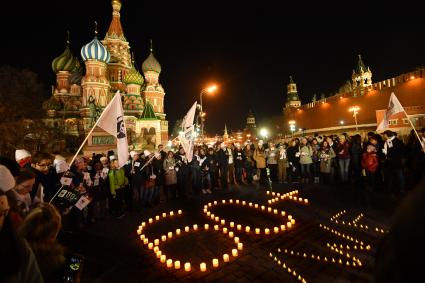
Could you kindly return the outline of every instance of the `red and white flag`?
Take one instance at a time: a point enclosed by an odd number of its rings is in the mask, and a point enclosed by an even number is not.
[[[181,144],[185,152],[186,157],[188,160],[188,162],[191,162],[193,157],[194,137],[194,123],[193,125],[196,110],[197,102],[195,102],[186,115],[183,119],[182,126],[182,130],[179,135],[179,138],[181,142]]]
[[[103,112],[97,123],[98,126],[110,134],[117,138],[117,151],[119,164],[119,168],[123,166],[127,163],[128,159],[128,144],[126,134],[126,129],[124,121],[124,113],[120,94],[118,90],[113,98],[106,107]]]
[[[389,122],[390,117],[398,113],[405,113],[405,111],[401,104],[394,93],[391,93],[391,94],[387,110],[386,111],[383,119],[379,125],[378,126],[377,131],[381,131],[387,128],[388,128]]]

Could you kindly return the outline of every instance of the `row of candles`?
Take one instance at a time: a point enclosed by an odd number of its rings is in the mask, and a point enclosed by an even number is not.
[[[359,245],[359,249],[361,250],[365,249],[366,250],[370,250],[371,248],[371,246],[370,245],[366,245],[361,241],[347,234],[347,235],[329,227],[325,225],[319,224],[319,228],[320,227],[325,230],[345,239],[354,243],[355,243],[353,249],[357,250],[357,244]]]
[[[298,196],[298,190],[295,190],[290,192],[282,194],[269,191],[265,191],[267,195],[271,195],[273,198],[269,200],[268,201],[269,204],[273,204],[281,200],[291,200],[297,202],[301,204],[309,204],[309,202],[307,198],[304,198],[304,199]]]
[[[360,213],[353,221],[349,221],[339,220],[339,218],[345,214],[346,214],[346,210],[343,210],[334,215],[329,219],[333,222],[337,224],[352,226],[356,228],[361,229],[368,231],[369,229],[369,225],[357,224],[363,217],[363,213]],[[387,232],[383,229],[378,227],[375,227],[375,229],[371,229],[371,231],[372,231],[383,234]]]
[[[278,262],[276,263],[284,268],[282,269],[286,269],[288,273],[295,277],[297,280],[303,283],[305,283],[307,282],[305,278],[304,278],[293,269],[292,269],[288,266],[287,265],[284,261],[279,259],[271,253],[270,252],[269,256],[274,259],[275,262]]]
[[[345,256],[347,260],[343,260],[344,259],[339,258],[337,259],[329,255],[329,259],[325,256],[320,257],[320,255],[317,255],[298,252],[291,250],[284,249],[284,254],[289,254],[293,256],[299,256],[305,258],[310,258],[314,260],[327,262],[336,263],[340,264],[340,265],[344,264],[344,261],[345,261],[346,266],[361,267],[362,265],[361,261],[355,257],[350,255],[348,252],[345,255],[344,253],[328,243],[328,247],[332,250],[331,251],[339,253],[341,255]],[[281,253],[281,249],[278,249],[278,252]]]
[[[149,250],[153,250],[154,253],[161,263],[165,264],[169,268],[173,268],[177,270],[181,269],[182,265],[180,261],[169,258],[164,254],[162,252],[159,247],[160,246],[160,242],[164,242],[173,238],[174,235],[179,236],[184,232],[189,233],[191,230],[196,232],[200,230],[197,224],[192,224],[192,229],[188,226],[186,226],[182,229],[176,229],[175,234],[172,232],[168,232],[167,235],[162,235],[160,239],[156,239],[151,243],[144,233],[142,234],[144,228],[158,220],[162,218],[171,217],[176,214],[172,211],[168,214],[163,212],[162,216],[158,215],[153,218],[149,218],[148,223],[144,222],[138,228],[137,232],[143,242],[147,246]],[[234,243],[236,244],[236,248],[231,250],[231,256],[236,257],[239,255],[239,251],[243,251],[243,244],[238,237],[235,236],[233,231],[227,231],[226,227],[222,228],[222,234],[227,234],[229,238],[233,239]],[[184,270],[188,272],[192,270],[192,266],[190,262],[185,262],[183,266]],[[205,272],[207,269],[207,265],[205,262],[201,262],[199,268],[200,272]],[[212,268],[219,268],[219,261],[216,257],[212,261]],[[225,263],[230,261],[230,255],[226,253],[222,255],[223,261]],[[210,224],[204,224],[203,227],[206,232],[210,229]],[[214,225],[213,228],[216,231],[220,230],[220,225]],[[180,215],[184,212],[178,210],[177,214]]]
[[[281,224],[278,228],[278,226],[271,228],[264,228],[263,230],[259,228],[254,228],[252,231],[257,235],[263,234],[265,235],[269,235],[272,233],[278,234],[277,233],[285,231],[287,229],[291,229],[295,223],[295,219],[290,215],[286,215],[286,211],[280,211],[271,207],[267,207],[263,205],[259,206],[261,205],[255,203],[238,200],[229,199],[231,200],[225,200],[210,202],[206,205],[204,207],[203,211],[210,219],[223,225],[229,224],[225,231],[227,231],[227,228],[231,229],[236,228],[237,231],[243,231],[247,233],[251,232],[251,227],[247,225],[246,226],[233,222],[234,221],[229,222],[212,213],[209,209],[215,206],[219,205],[219,203],[224,204],[233,204],[237,205],[246,206],[276,215],[280,215],[287,218],[286,224]]]

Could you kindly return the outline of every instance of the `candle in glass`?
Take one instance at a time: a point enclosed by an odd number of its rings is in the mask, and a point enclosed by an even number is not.
[[[237,246],[238,250],[243,250],[243,243],[238,243]]]
[[[238,250],[236,249],[232,249],[232,256],[237,257],[238,255]]]
[[[180,263],[180,261],[175,261],[174,264],[174,268],[176,269],[180,269],[181,268]]]
[[[190,262],[186,262],[184,265],[184,270],[188,272],[191,271],[191,266]]]
[[[223,254],[223,261],[225,262],[229,262],[229,255],[227,254]]]
[[[219,266],[219,262],[218,259],[214,259],[212,260],[213,266],[213,267],[217,268]]]
[[[166,255],[161,255],[160,257],[160,261],[161,263],[165,263],[166,261]]]
[[[172,259],[167,259],[166,264],[167,267],[169,268],[173,267],[173,263]]]
[[[205,272],[206,270],[206,264],[205,263],[201,263],[200,266],[200,270],[201,272]]]

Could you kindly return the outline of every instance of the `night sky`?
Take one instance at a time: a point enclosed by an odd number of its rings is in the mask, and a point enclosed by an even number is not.
[[[121,19],[125,35],[136,57],[136,64],[139,70],[149,51],[149,39],[153,39],[155,55],[162,67],[160,80],[166,92],[165,105],[171,131],[176,119],[181,118],[199,95],[200,90],[210,82],[216,82],[220,87],[219,92],[213,97],[204,96],[204,108],[207,113],[206,129],[211,133],[221,133],[226,122],[229,129],[243,128],[249,108],[253,110],[259,124],[267,118],[280,114],[286,97],[286,85],[290,74],[294,77],[303,103],[310,101],[314,93],[328,95],[335,92],[351,76],[358,54],[362,54],[365,64],[371,68],[375,82],[409,71],[425,64],[425,45],[424,22],[418,4],[405,1],[393,6],[387,2],[379,3],[339,1],[345,5],[319,1],[312,5],[305,0],[290,4],[285,1],[277,1],[273,4],[266,1],[247,2],[227,1],[200,1],[196,6],[179,1],[177,5],[169,6],[168,1],[130,1],[122,0]],[[71,48],[74,55],[79,54],[81,46],[93,39],[94,19],[99,23],[99,37],[103,39],[112,17],[110,1],[104,0],[76,1],[15,1],[2,3],[2,54],[0,63],[33,70],[39,74],[47,89],[56,80],[51,68],[51,60],[64,51],[67,28],[71,33]]]

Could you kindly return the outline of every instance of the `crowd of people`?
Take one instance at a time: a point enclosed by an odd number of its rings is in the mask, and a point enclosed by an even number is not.
[[[370,132],[363,138],[359,135],[350,136],[346,134],[327,136],[316,135],[273,142],[263,142],[239,144],[222,142],[211,145],[196,145],[190,160],[183,148],[165,151],[163,146],[159,145],[156,151],[130,152],[127,164],[120,168],[115,152],[94,154],[90,157],[78,156],[71,165],[58,153],[51,154],[40,152],[32,154],[24,149],[16,150],[15,160],[4,157],[0,157],[0,242],[8,241],[6,255],[14,259],[5,265],[0,265],[0,280],[7,283],[10,278],[21,278],[17,282],[42,282],[43,278],[49,278],[49,283],[64,276],[67,251],[56,240],[59,231],[71,232],[109,216],[120,218],[128,211],[140,211],[170,200],[185,198],[188,194],[199,196],[211,194],[218,190],[239,190],[241,185],[253,184],[263,188],[276,183],[331,184],[349,184],[360,190],[371,192],[378,190],[396,194],[414,187],[424,176],[425,155],[423,148],[425,133],[425,128],[420,133],[421,143],[412,131],[405,144],[394,132],[388,130],[380,134]],[[83,196],[86,200],[84,205],[80,202]],[[28,279],[29,273],[34,278]]]

